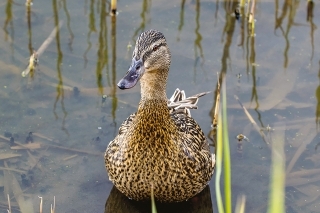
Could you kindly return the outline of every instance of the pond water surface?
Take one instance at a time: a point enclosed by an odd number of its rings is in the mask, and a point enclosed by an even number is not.
[[[315,2],[313,9],[308,11],[306,1],[257,1],[255,7],[255,27],[252,33],[244,14],[237,20],[233,14],[239,2],[225,1],[175,0],[153,1],[149,0],[137,1],[122,0],[118,2],[118,15],[114,17],[109,16],[110,6],[105,0],[34,1],[29,12],[22,0],[13,1],[9,0],[0,2],[0,56],[0,140],[0,168],[7,167],[15,170],[1,169],[0,174],[0,206],[5,213],[7,208],[7,193],[11,198],[12,212],[18,212],[19,206],[26,205],[24,212],[38,212],[39,196],[43,197],[44,212],[48,212],[54,196],[56,200],[56,212],[74,213],[103,212],[109,197],[108,212],[136,212],[129,207],[146,204],[131,203],[116,192],[111,198],[112,185],[107,176],[104,164],[103,153],[108,144],[115,136],[122,121],[136,110],[140,98],[139,85],[130,90],[120,91],[116,84],[126,72],[131,60],[133,46],[138,35],[146,29],[156,29],[164,33],[172,53],[172,62],[167,89],[169,98],[176,88],[185,89],[187,96],[206,91],[215,91],[200,99],[197,110],[191,112],[206,134],[210,134],[218,75],[225,74],[227,90],[228,115],[231,157],[233,206],[239,195],[246,194],[246,212],[266,212],[269,188],[271,153],[259,132],[264,131],[267,139],[273,132],[280,131],[284,132],[287,177],[286,188],[286,200],[287,212],[320,212],[320,187],[319,172],[320,161],[318,128],[320,112],[319,102],[320,44],[319,26],[320,19],[309,15],[313,10],[316,15],[320,10],[319,2]],[[37,50],[61,21],[62,26],[46,49],[39,57],[39,65],[33,76],[22,77],[21,73],[26,67],[33,49]],[[211,191],[204,202],[205,210],[193,212],[217,212],[213,177],[209,185]],[[11,136],[17,142],[26,145],[26,139],[31,131],[34,146],[28,149],[13,150],[8,141]],[[256,130],[233,95],[238,96],[261,130]],[[243,133],[251,142],[243,142],[241,151],[237,150],[236,135]],[[24,194],[14,191],[18,182]],[[7,157],[8,153],[17,155]],[[21,198],[19,203],[15,197]]]

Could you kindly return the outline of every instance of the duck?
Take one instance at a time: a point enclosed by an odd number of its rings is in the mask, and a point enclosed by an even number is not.
[[[120,126],[118,134],[108,145],[104,155],[105,165],[109,179],[119,191],[132,200],[151,200],[151,191],[158,202],[181,202],[191,199],[203,190],[209,183],[214,172],[215,164],[215,155],[211,153],[208,142],[203,131],[195,120],[191,117],[190,110],[196,108],[198,98],[207,93],[201,93],[187,99],[183,90],[177,89],[169,100],[166,94],[166,87],[171,60],[171,54],[163,33],[157,30],[147,30],[138,36],[133,52],[131,64],[125,75],[117,85],[121,90],[133,88],[140,80],[141,96],[137,111],[129,116]]]

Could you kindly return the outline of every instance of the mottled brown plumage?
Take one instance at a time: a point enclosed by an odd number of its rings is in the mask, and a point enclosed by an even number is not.
[[[174,202],[187,200],[200,192],[209,182],[214,171],[215,158],[210,152],[208,143],[200,127],[190,115],[187,108],[194,108],[198,98],[204,94],[195,96],[188,100],[181,96],[169,104],[166,95],[166,85],[170,63],[170,52],[163,34],[155,30],[150,30],[141,34],[136,43],[132,63],[126,75],[118,84],[119,88],[124,89],[132,88],[140,79],[141,87],[141,98],[137,112],[129,116],[120,127],[118,136],[108,145],[105,154],[105,163],[109,178],[120,191],[130,198],[137,200],[150,199],[151,186],[154,188],[154,195],[157,200],[167,202]],[[170,107],[173,102],[179,102],[179,106]],[[188,104],[191,99],[193,103]]]

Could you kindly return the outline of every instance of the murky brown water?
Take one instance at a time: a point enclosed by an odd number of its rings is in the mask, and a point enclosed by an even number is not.
[[[317,212],[320,204],[320,183],[318,179],[319,157],[317,124],[320,114],[319,74],[320,70],[319,19],[310,17],[307,22],[307,6],[305,1],[271,1],[257,2],[255,12],[255,37],[251,36],[246,19],[236,20],[233,14],[238,2],[190,1],[118,1],[119,15],[112,19],[109,15],[109,4],[102,0],[68,1],[35,1],[29,14],[22,0],[13,2],[8,0],[0,3],[0,57],[0,133],[1,159],[7,153],[19,155],[1,160],[0,166],[18,170],[0,169],[0,206],[4,212],[8,205],[6,193],[10,195],[14,213],[19,207],[15,197],[20,197],[26,205],[34,205],[34,212],[38,212],[39,196],[44,198],[44,212],[48,212],[55,195],[57,204],[56,212],[103,212],[112,187],[105,170],[102,154],[109,141],[113,139],[122,121],[135,110],[139,100],[139,86],[127,91],[120,91],[116,86],[117,81],[123,76],[129,65],[135,39],[142,31],[152,28],[162,31],[165,35],[172,53],[172,63],[167,90],[169,97],[177,87],[185,90],[188,95],[210,90],[216,91],[217,72],[226,74],[229,128],[232,159],[232,191],[234,204],[238,195],[244,194],[247,198],[246,212],[265,212],[269,193],[269,179],[271,155],[268,147],[250,122],[233,95],[237,95],[266,135],[267,140],[274,131],[285,131],[285,150],[287,165],[287,179],[286,196],[287,212]],[[21,73],[26,67],[32,48],[38,49],[60,20],[64,22],[57,35],[39,58],[40,64],[33,77],[22,78]],[[206,133],[210,132],[215,97],[213,93],[200,99],[198,110],[191,112]],[[34,144],[40,144],[40,148],[12,150],[5,137],[13,136],[16,142],[24,144],[29,132],[33,132]],[[240,133],[245,134],[251,142],[244,142],[241,155],[237,151],[237,143],[235,137]],[[206,207],[204,211],[216,210],[214,179],[210,183],[212,206]],[[14,176],[17,180],[25,196],[13,192],[14,185],[10,181]],[[126,203],[120,195],[114,194],[109,201],[108,208],[119,200]],[[315,2],[313,10],[315,15],[320,11],[319,2]],[[283,122],[279,127],[273,130],[276,122]],[[104,104],[101,99],[104,94],[108,96]],[[25,212],[33,212],[31,207],[25,207]],[[305,174],[295,173],[302,170]],[[122,212],[129,211],[123,207]],[[201,202],[208,204],[207,200]]]

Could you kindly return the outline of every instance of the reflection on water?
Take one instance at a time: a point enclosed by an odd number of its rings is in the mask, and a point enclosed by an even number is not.
[[[255,5],[255,37],[246,16],[249,12],[249,7],[240,7],[240,21],[232,15],[239,6],[239,1],[200,1],[170,0],[160,1],[145,0],[138,2],[118,1],[118,16],[110,16],[109,2],[102,0],[87,0],[83,3],[73,0],[35,1],[31,7],[26,7],[24,3],[8,0],[0,3],[0,21],[2,25],[0,36],[0,133],[1,159],[8,154],[0,166],[20,171],[10,171],[22,188],[26,200],[31,199],[35,207],[39,205],[38,195],[44,196],[44,201],[50,201],[55,194],[59,212],[102,212],[107,198],[106,207],[114,212],[128,208],[133,211],[142,206],[149,211],[149,204],[134,203],[113,190],[106,174],[102,155],[109,141],[113,139],[121,122],[136,109],[140,97],[138,89],[119,91],[116,86],[117,76],[123,76],[130,61],[128,56],[129,42],[133,43],[142,31],[153,28],[163,31],[172,51],[172,65],[168,85],[168,94],[178,87],[190,94],[213,90],[212,97],[207,96],[200,100],[199,109],[192,114],[205,132],[209,133],[214,111],[218,78],[220,83],[225,75],[228,95],[229,134],[231,139],[241,133],[251,140],[242,144],[242,159],[237,158],[237,140],[232,141],[233,201],[238,195],[245,194],[247,198],[247,212],[265,212],[269,189],[270,151],[235,99],[236,94],[257,124],[259,131],[279,131],[285,131],[286,136],[287,182],[286,195],[289,212],[307,212],[316,211],[320,201],[316,190],[320,190],[318,179],[319,159],[317,135],[320,113],[319,98],[319,32],[317,28],[320,20],[313,17],[319,9],[317,2],[310,1],[306,3],[298,1],[280,0],[259,3]],[[61,20],[65,23],[56,33],[55,38],[40,57],[39,69],[35,73],[33,81],[26,83],[30,79],[21,77],[21,73],[26,67],[28,58],[35,47],[39,47],[53,29],[59,25]],[[6,192],[11,190],[7,183],[9,175],[1,169],[0,178],[1,201],[6,202]],[[208,212],[216,209],[214,186],[210,183],[212,197],[205,200]],[[24,186],[21,174],[30,175],[30,171],[35,178],[30,186]],[[13,192],[9,192],[13,209],[20,209]],[[34,143],[24,143],[30,131],[34,133]],[[14,147],[28,146],[24,149],[13,149],[10,145],[10,137],[16,142]],[[273,122],[284,121],[285,126],[273,128]],[[115,209],[122,201],[126,204]],[[181,209],[188,207],[192,204],[184,204]],[[105,97],[102,110],[101,97]]]
[[[317,127],[317,129],[319,129],[320,119],[320,84],[316,89],[315,94],[317,101],[317,103],[315,111],[315,115],[316,119],[315,120]],[[320,59],[319,61],[319,66],[318,77],[320,81]]]
[[[74,36],[73,32],[71,28],[71,20],[69,12],[67,7],[66,0],[62,0],[63,8],[66,15],[66,24],[69,34],[69,43],[68,43],[71,53],[73,50],[72,46],[73,42]]]
[[[29,40],[28,44],[30,56],[33,52],[32,41],[32,33],[31,18],[31,7],[29,6],[27,7],[26,8],[27,18],[28,30],[28,34]]]
[[[62,74],[61,65],[63,61],[63,54],[61,50],[60,37],[59,20],[57,1],[56,0],[52,0],[52,6],[54,18],[54,24],[57,29],[55,37],[56,39],[57,54],[56,67],[58,81],[56,89],[57,94],[56,97],[54,104],[53,111],[54,114],[56,119],[60,118],[56,112],[56,108],[59,100],[60,100],[61,108],[63,112],[62,129],[68,135],[69,135],[68,131],[65,127],[65,122],[68,114],[65,108],[64,101],[63,77]]]
[[[116,75],[116,57],[117,59],[116,52],[116,16],[112,16],[111,19],[112,27],[111,34],[112,52],[112,87],[111,91],[112,103],[112,110],[111,112],[113,120],[115,123],[117,104],[117,98],[116,93],[117,89],[117,85],[116,80],[117,82]]]
[[[99,24],[100,28],[99,35],[99,39],[97,55],[96,68],[96,76],[97,82],[96,82],[99,89],[99,92],[101,96],[104,94],[103,87],[103,69],[106,68],[107,70],[109,61],[108,60],[108,47],[109,49],[108,43],[108,39],[107,41],[108,36],[107,19],[106,20],[107,12],[106,3],[105,1],[101,1],[99,5],[100,9],[100,14],[99,19],[100,23]],[[88,43],[88,48],[92,45]],[[108,82],[110,86],[110,81],[108,77]],[[92,28],[88,31],[91,32]]]
[[[177,41],[180,41],[180,33],[184,25],[184,12],[185,4],[185,0],[181,0],[180,16],[178,29],[179,33],[177,39]]]
[[[147,16],[149,15],[151,3],[153,1],[149,0],[143,0],[142,3],[142,7],[140,15],[141,19],[140,25],[138,27],[135,31],[132,37],[133,44],[134,42],[135,44],[135,40],[138,35],[144,31],[145,31],[145,27],[148,22],[148,20]]]
[[[202,67],[203,67],[204,59],[205,61],[203,51],[201,43],[202,39],[201,33],[199,32],[200,28],[200,24],[199,20],[200,14],[200,0],[196,0],[195,5],[196,3],[196,12],[195,16],[196,24],[195,33],[196,37],[194,43],[194,48],[195,54],[194,58],[196,59],[194,63],[194,73],[196,77],[196,68],[199,57],[200,57],[202,61],[201,66]]]
[[[312,52],[310,60],[311,61],[313,60],[314,52],[314,32],[316,28],[317,30],[317,26],[314,24],[313,17],[314,4],[312,0],[309,0],[307,4],[307,22],[310,22],[310,36],[311,42]]]
[[[156,203],[158,213],[212,213],[212,203],[210,193],[210,189],[208,185],[203,191],[196,196],[189,200],[185,202],[175,203]],[[134,201],[129,199],[124,195],[118,191],[115,187],[113,187],[107,200],[105,206],[105,213],[129,213],[127,212],[136,213],[149,213],[151,209],[151,201]]]
[[[14,37],[13,34],[14,36],[12,17],[13,19],[12,8],[12,4],[13,2],[11,0],[7,0],[6,9],[5,8],[6,13],[6,17],[5,19],[4,26],[3,28],[6,34],[5,38],[6,38],[7,41],[7,35],[9,35],[9,33],[7,29],[9,24],[10,24],[11,32],[12,39]]]

